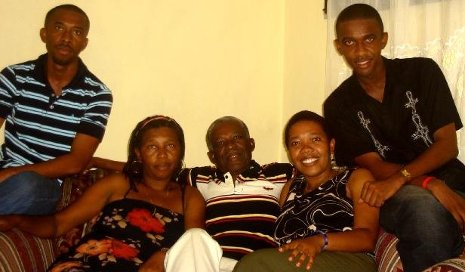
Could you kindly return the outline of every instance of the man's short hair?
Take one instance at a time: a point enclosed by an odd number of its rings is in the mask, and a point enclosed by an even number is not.
[[[238,118],[233,116],[224,116],[215,120],[209,127],[206,134],[206,141],[209,152],[213,150],[213,144],[211,141],[211,137],[214,129],[218,124],[226,122],[233,121],[240,123],[246,134],[246,137],[250,138],[250,136],[248,128],[244,122]]]
[[[64,5],[60,5],[53,8],[48,11],[45,17],[44,26],[46,26],[49,21],[51,17],[56,11],[60,9],[64,9],[68,10],[73,11],[82,15],[85,17],[87,25],[86,26],[88,31],[90,27],[90,22],[89,18],[85,12],[82,9],[75,5],[71,4],[62,4]]]
[[[340,12],[336,20],[335,27],[337,37],[338,35],[338,27],[341,23],[357,19],[374,19],[379,25],[381,29],[381,32],[384,32],[384,26],[380,15],[376,9],[369,5],[361,3],[357,3],[359,4],[354,4],[347,7]]]

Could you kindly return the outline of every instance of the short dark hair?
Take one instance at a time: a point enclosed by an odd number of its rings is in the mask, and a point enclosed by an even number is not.
[[[248,128],[244,122],[240,119],[236,117],[232,116],[224,116],[219,118],[212,122],[212,123],[209,127],[206,134],[206,141],[209,152],[213,150],[213,144],[211,141],[211,137],[214,129],[218,124],[226,122],[233,121],[240,123],[245,132],[247,137],[250,138],[250,136]]]
[[[288,149],[289,132],[292,126],[298,122],[301,121],[309,121],[318,123],[322,128],[328,139],[332,139],[333,138],[333,134],[325,119],[325,118],[314,112],[306,110],[304,110],[295,114],[290,118],[285,127],[284,132],[284,146]]]
[[[169,117],[161,115],[156,115],[154,116],[148,117],[138,123],[132,132],[130,138],[128,145],[128,158],[123,170],[124,175],[128,177],[131,188],[135,190],[135,183],[141,182],[143,177],[143,172],[142,165],[138,162],[135,150],[140,147],[143,136],[148,129],[166,127],[174,130],[181,146],[181,155],[179,165],[174,174],[173,178],[176,178],[183,166],[183,161],[185,154],[185,142],[183,130],[179,124],[173,119]]]
[[[62,4],[64,5],[60,5],[53,8],[48,11],[45,17],[44,26],[46,26],[49,21],[51,17],[56,11],[60,9],[64,9],[68,10],[73,11],[82,15],[85,17],[87,25],[86,26],[88,31],[90,27],[90,22],[89,18],[85,12],[82,9],[75,5],[71,4]]]
[[[359,4],[354,4],[347,7],[340,12],[336,20],[335,26],[336,34],[338,36],[338,27],[341,23],[356,19],[374,19],[378,23],[380,27],[382,32],[384,32],[384,26],[380,15],[376,9],[369,5],[361,3],[357,3]]]

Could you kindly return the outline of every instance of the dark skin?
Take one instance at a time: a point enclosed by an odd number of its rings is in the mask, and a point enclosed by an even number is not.
[[[74,227],[88,221],[100,213],[103,207],[108,203],[125,198],[139,199],[174,211],[182,214],[184,210],[185,229],[196,228],[204,228],[204,214],[205,202],[199,191],[195,187],[187,186],[185,193],[185,204],[181,200],[181,188],[172,178],[174,172],[181,160],[180,146],[175,130],[165,127],[149,129],[144,133],[141,146],[136,149],[136,154],[143,164],[144,173],[142,182],[136,185],[138,191],[132,190],[127,193],[130,186],[126,177],[121,174],[112,175],[104,178],[86,190],[83,195],[64,210],[49,216],[22,216],[18,215],[0,216],[0,231],[5,231],[15,227],[40,237],[56,237],[64,234]],[[139,271],[151,271],[164,272],[163,262],[166,252],[161,250],[156,252],[140,267]]]
[[[335,139],[329,139],[321,126],[317,123],[312,121],[302,120],[291,126],[289,130],[289,136],[286,142],[287,152],[292,163],[296,169],[305,176],[306,184],[305,192],[311,192],[328,181],[337,174],[331,167],[330,154],[334,152],[335,144]],[[373,179],[371,173],[364,169],[357,169],[350,176],[346,189],[347,197],[353,201],[354,213],[354,224],[352,230],[340,232],[331,232],[328,236],[328,251],[359,252],[373,251],[375,245],[378,233],[378,220],[379,209],[359,201],[361,190],[364,184]],[[321,252],[324,241],[321,235],[315,235],[308,237],[294,240],[287,244],[283,245],[279,248],[280,252],[288,252],[289,256],[288,260],[295,263],[297,267],[302,267],[305,265],[306,270],[311,270],[315,257]],[[292,182],[288,182],[284,187],[281,193],[280,202],[281,208],[285,204]]]
[[[404,184],[410,184],[421,186],[426,174],[440,167],[449,161],[457,157],[458,153],[455,123],[450,123],[436,130],[433,134],[433,144],[415,159],[404,166],[385,161],[375,152],[365,153],[355,158],[355,162],[360,166],[369,169],[378,181],[369,182],[364,185],[361,195],[361,199],[370,205],[378,207],[382,206],[386,200],[393,196]],[[338,24],[337,29],[337,38],[334,42],[338,51],[352,68],[356,77],[368,95],[382,103],[383,101],[386,76],[384,64],[381,57],[381,52],[387,42],[387,33],[382,32],[381,26],[373,19],[354,19]],[[465,230],[465,200],[449,188],[441,180],[434,179],[428,184],[427,188],[454,217],[461,228]],[[410,179],[405,178],[400,172],[403,167],[412,175]]]
[[[87,33],[89,29],[88,21],[84,15],[64,8],[55,11],[51,16],[44,27],[40,31],[41,40],[46,44],[48,55],[46,66],[47,76],[50,85],[57,96],[61,95],[62,88],[68,84],[75,76],[78,68],[79,58],[79,53],[87,47]],[[12,167],[0,170],[0,182],[16,174],[26,171],[33,171],[41,175],[52,178],[61,177],[81,172],[85,170],[99,144],[99,139],[85,134],[77,133],[75,138],[71,146],[70,152],[49,161],[17,167]],[[3,126],[5,119],[0,118],[0,126]]]
[[[249,167],[252,159],[252,152],[255,147],[254,139],[250,138],[244,128],[239,121],[233,120],[218,123],[213,129],[209,140],[213,148],[207,154],[211,162],[220,170],[225,173],[230,172],[234,180]]]
[[[57,96],[61,95],[62,88],[71,82],[77,72],[79,61],[78,55],[85,49],[88,43],[87,37],[89,26],[86,18],[84,15],[68,9],[57,9],[50,17],[43,28],[39,31],[41,39],[46,45],[48,56],[46,67],[47,73],[47,78],[53,90]]]
[[[352,67],[361,85],[368,94],[378,101],[382,102],[384,93],[385,75],[385,69],[381,54],[382,49],[384,49],[388,39],[388,34],[382,31],[375,20],[371,19],[361,19],[352,21],[342,22],[338,27],[338,37],[335,41],[336,48],[341,55],[343,55],[348,65]]]

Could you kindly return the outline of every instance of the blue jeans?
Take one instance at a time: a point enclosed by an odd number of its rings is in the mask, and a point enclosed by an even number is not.
[[[60,184],[58,180],[44,177],[34,172],[23,172],[16,175],[12,176],[0,183],[0,215],[11,214],[20,214],[37,215],[50,214],[54,211],[61,192]]]
[[[387,231],[395,234],[400,239],[397,247],[405,272],[414,272],[421,271],[432,265],[444,260],[459,256],[464,247],[464,243],[461,232],[457,223],[453,217],[437,200],[430,192],[417,186],[407,185],[401,188],[392,198],[385,202],[380,211],[380,224]]]

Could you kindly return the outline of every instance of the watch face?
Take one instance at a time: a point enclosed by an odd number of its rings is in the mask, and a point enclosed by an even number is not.
[[[411,175],[408,171],[409,170],[403,169],[402,168],[401,173],[405,178],[410,179]]]

